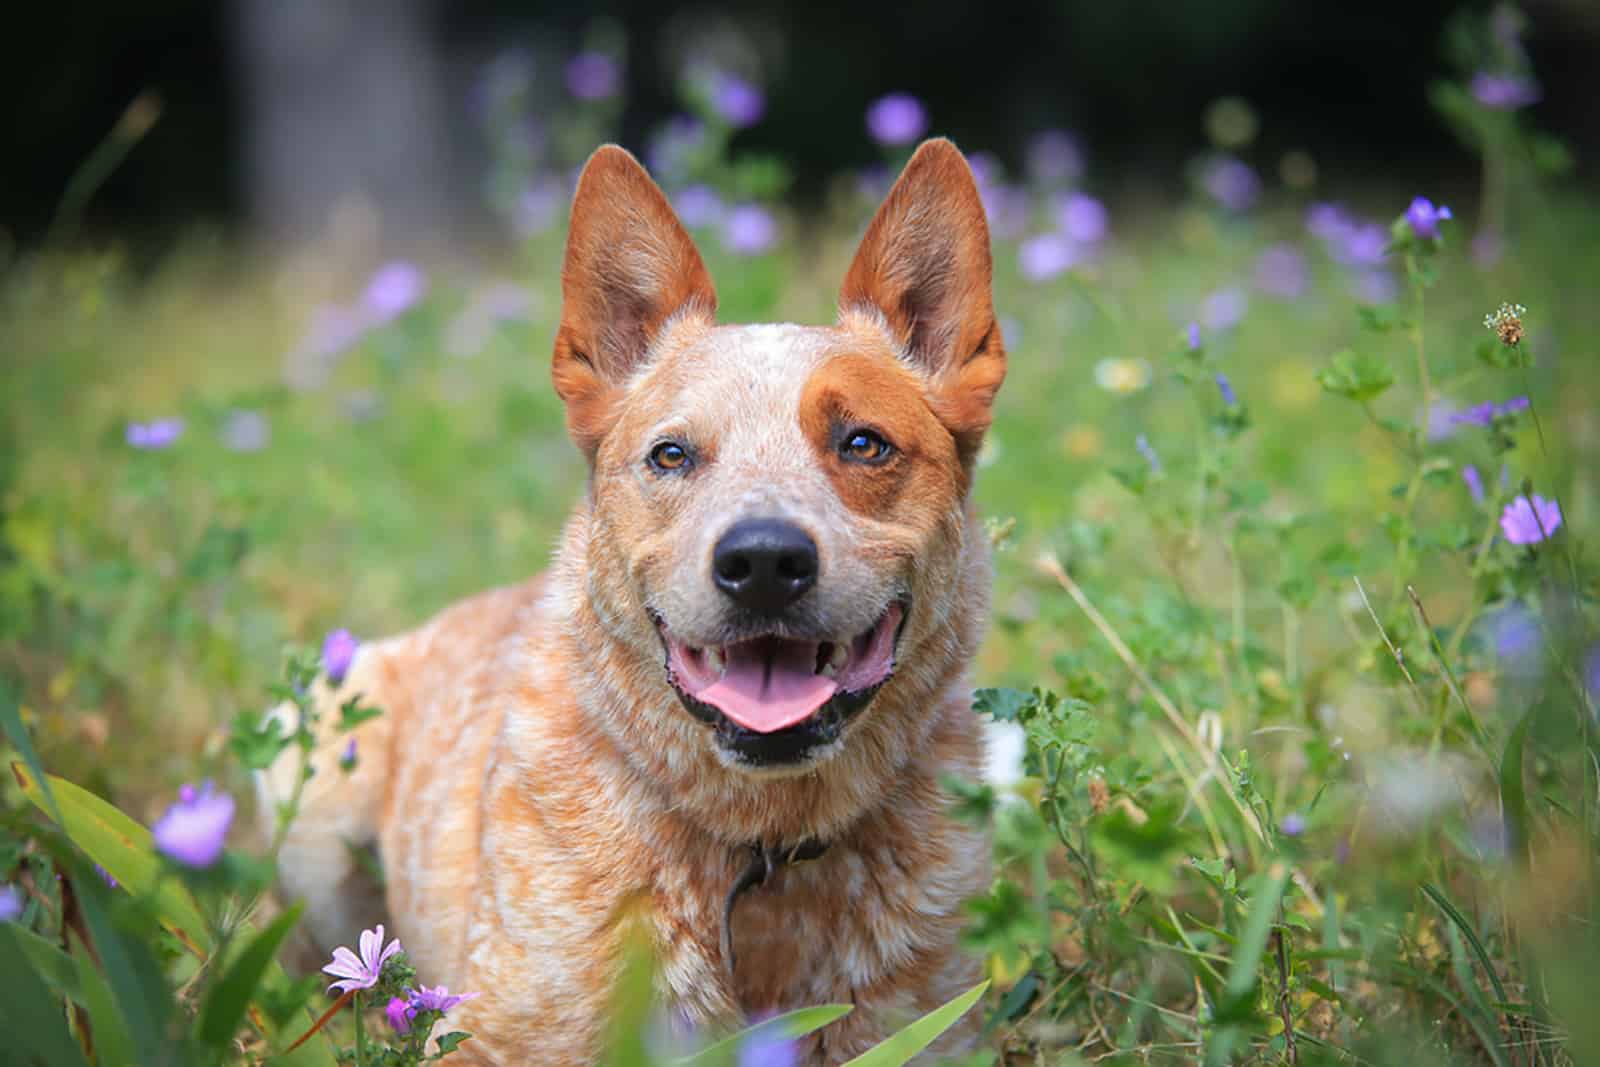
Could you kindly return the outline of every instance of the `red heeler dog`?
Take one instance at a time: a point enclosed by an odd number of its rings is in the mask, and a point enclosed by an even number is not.
[[[547,574],[455,605],[414,631],[365,645],[339,691],[318,694],[324,708],[357,691],[386,713],[358,727],[359,764],[347,775],[335,767],[345,737],[326,736],[281,859],[288,891],[307,900],[311,933],[337,945],[387,915],[424,981],[480,992],[448,1021],[476,1035],[460,1052],[464,1062],[590,1064],[604,1043],[612,982],[636,917],[658,956],[658,985],[673,1010],[698,1027],[731,1026],[766,1013],[842,1001],[855,1010],[803,1043],[802,1062],[836,1065],[975,983],[981,964],[956,946],[964,899],[988,887],[992,862],[986,834],[951,817],[943,778],[983,776],[984,736],[970,705],[969,665],[985,629],[991,573],[985,536],[969,500],[975,462],[1006,367],[992,302],[989,232],[970,167],[950,141],[930,140],[915,153],[868,228],[842,285],[834,326],[720,325],[709,271],[662,192],[627,151],[603,146],[585,166],[573,200],[552,375],[591,476]],[[387,878],[381,898],[363,886],[349,846],[376,845]],[[260,778],[264,812],[290,790],[298,759],[285,759]],[[972,1019],[940,1048],[972,1040]]]

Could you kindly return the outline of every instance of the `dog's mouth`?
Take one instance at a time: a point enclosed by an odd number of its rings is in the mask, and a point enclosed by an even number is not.
[[[905,615],[904,603],[892,602],[872,627],[852,637],[815,640],[766,635],[717,646],[692,646],[676,638],[657,620],[665,649],[667,677],[686,709],[716,729],[719,743],[749,764],[766,765],[798,762],[813,750],[836,739],[851,716],[863,708],[894,672],[896,646]]]

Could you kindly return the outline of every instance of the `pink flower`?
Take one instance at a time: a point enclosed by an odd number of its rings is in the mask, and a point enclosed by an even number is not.
[[[1500,521],[1502,530],[1510,544],[1527,545],[1541,542],[1554,533],[1562,522],[1562,516],[1557,502],[1535,494],[1531,497],[1521,494],[1504,507]]]
[[[436,1011],[443,1014],[464,1001],[478,997],[479,993],[450,994],[447,988],[443,986],[432,988],[422,986],[410,991],[409,1003],[415,1011]]]
[[[385,1010],[385,1015],[392,1029],[398,1034],[403,1035],[409,1033],[412,1027],[412,1021],[417,1013],[417,1009],[415,1005],[400,997],[394,997],[389,1000]]]
[[[340,979],[330,985],[329,991],[336,989],[345,992],[371,988],[380,980],[385,962],[402,951],[399,939],[393,939],[385,946],[383,942],[385,930],[381,923],[373,929],[362,932],[359,939],[360,957],[343,945],[334,950],[331,962],[323,967],[323,971]]]

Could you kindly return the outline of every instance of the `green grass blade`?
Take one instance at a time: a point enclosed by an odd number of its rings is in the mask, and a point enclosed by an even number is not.
[[[71,957],[58,946],[16,923],[0,923],[0,951],[16,953],[26,960],[37,974],[56,994],[81,1004],[82,996],[77,977],[77,966]],[[11,944],[6,947],[7,938]]]
[[[1272,865],[1265,874],[1259,889],[1252,900],[1244,929],[1236,945],[1225,988],[1229,999],[1240,997],[1249,992],[1254,985],[1276,913],[1289,878],[1289,867],[1280,862]]]
[[[747,1041],[757,1037],[776,1036],[791,1039],[803,1037],[849,1014],[854,1008],[850,1004],[826,1004],[787,1012],[746,1028],[703,1049],[690,1056],[676,1062],[683,1067],[721,1063]]]
[[[44,783],[40,801],[35,801],[47,815],[60,824],[61,815],[39,759],[20,716],[18,698],[9,681],[0,678],[0,725],[22,757],[34,780]]]
[[[142,1062],[129,1031],[127,1023],[106,979],[94,965],[87,951],[79,942],[75,947],[72,958],[76,966],[76,974],[88,1020],[96,1062],[100,1064],[132,1064]]]
[[[1450,920],[1461,933],[1476,956],[1491,984],[1500,1003],[1507,1003],[1510,999],[1485,947],[1468,919],[1438,888],[1429,883],[1422,883],[1421,890]]]
[[[1499,772],[1500,793],[1509,850],[1519,863],[1525,861],[1530,840],[1530,820],[1524,781],[1524,743],[1533,712],[1531,707],[1519,720],[1508,737]]]
[[[297,902],[255,937],[239,955],[210,992],[200,1014],[198,1033],[202,1041],[217,1047],[225,1046],[234,1036],[245,1016],[251,999],[283,941],[299,919],[304,907],[303,902]]]
[[[51,1067],[85,1067],[86,1062],[82,1052],[68,1031],[60,1005],[43,980],[31,967],[23,952],[10,950],[8,923],[0,925],[0,962],[0,1034],[4,1035],[6,1062],[47,1064]]]
[[[987,979],[970,990],[924,1016],[863,1054],[848,1061],[846,1067],[900,1067],[924,1049],[959,1020],[979,1000],[990,984]]]

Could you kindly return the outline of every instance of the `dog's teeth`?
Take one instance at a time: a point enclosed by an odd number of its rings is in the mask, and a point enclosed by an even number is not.
[[[842,669],[847,665],[850,653],[848,643],[834,641],[827,666],[830,670],[830,674]]]
[[[708,670],[719,677],[725,672],[726,663],[724,655],[719,648],[707,648],[704,653],[705,661]]]

